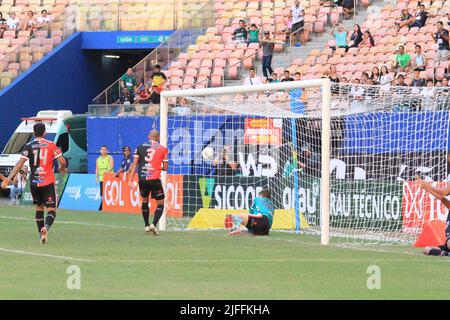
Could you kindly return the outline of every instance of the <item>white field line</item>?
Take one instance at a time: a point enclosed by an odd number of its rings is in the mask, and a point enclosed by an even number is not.
[[[57,224],[78,225],[92,227],[111,228],[118,229],[139,230],[141,230],[139,228],[123,226],[112,225],[102,224],[97,224],[81,222],[73,221],[65,221],[57,220],[56,223]],[[34,219],[17,217],[5,216],[0,216],[0,219],[12,220],[21,221],[34,222],[35,220]]]
[[[338,247],[342,249],[382,253],[391,254],[396,254],[414,256],[422,256],[421,253],[393,250],[386,250],[361,246],[361,247],[349,245],[335,244],[331,244],[330,247]],[[57,224],[78,225],[93,227],[120,229],[135,230],[141,230],[141,228],[103,224],[96,224],[83,222],[69,221],[63,221],[59,220]],[[319,247],[321,246],[319,242],[305,242],[299,234],[299,240],[268,237],[263,237],[257,238],[263,241],[268,241],[266,240],[275,241],[288,242],[303,246],[312,246]],[[223,259],[215,260],[203,260],[154,260],[154,262],[189,262],[189,261],[193,262],[198,261],[199,263],[206,262],[231,262],[232,260]],[[34,221],[34,219],[6,216],[0,216],[0,219],[23,221],[29,222]],[[138,262],[147,263],[153,262],[149,260],[111,260],[111,262],[123,262],[132,261]],[[174,232],[206,232],[209,230],[184,230],[182,231],[171,231]],[[222,237],[227,240],[226,234],[222,235],[211,233],[212,236]],[[286,262],[290,261],[294,262],[296,261],[287,259],[282,261],[276,260],[280,262]],[[276,261],[268,259],[266,260],[260,260],[258,261],[276,262]],[[238,260],[244,262],[247,260],[241,260]],[[417,260],[420,261],[428,261],[426,260]],[[394,260],[398,262],[398,259]]]
[[[67,261],[67,260],[75,262],[91,262],[89,263],[95,262],[94,260],[77,258],[72,257],[68,257],[56,255],[39,253],[32,252],[21,250],[10,249],[4,248],[0,248],[0,252],[3,252],[11,254],[27,255],[32,256],[42,257],[56,259],[63,260]]]

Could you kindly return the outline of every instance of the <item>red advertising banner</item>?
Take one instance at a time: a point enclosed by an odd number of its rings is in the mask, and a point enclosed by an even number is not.
[[[278,146],[282,144],[282,119],[258,119],[246,118],[245,121],[245,134],[244,138],[247,145],[265,145]]]
[[[434,197],[419,187],[418,183],[413,181],[404,183],[403,192],[404,192],[403,203],[403,225],[405,230],[422,229],[422,227],[425,222],[441,221],[446,221],[447,215],[447,211],[444,205]],[[433,184],[435,186],[439,188],[446,186],[446,182],[438,182]]]
[[[103,211],[106,212],[131,213],[141,213],[142,197],[141,199],[138,183],[137,176],[131,187],[129,184],[127,178],[122,175],[117,179],[114,174],[105,174],[103,186]],[[167,201],[167,217],[183,217],[183,175],[168,175],[167,187],[165,193]],[[156,207],[156,201],[151,199],[150,204],[150,211],[153,212]]]

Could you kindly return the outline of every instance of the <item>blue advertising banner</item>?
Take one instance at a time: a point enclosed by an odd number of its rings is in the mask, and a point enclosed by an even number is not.
[[[75,210],[94,211],[98,210],[101,204],[100,187],[96,180],[95,175],[79,174],[71,174],[68,181],[60,202],[60,208],[63,209]]]
[[[190,116],[169,116],[168,133],[169,140],[168,147],[170,151],[169,164],[169,174],[208,174],[212,165],[204,163],[201,154],[204,147],[209,146],[217,150],[223,150],[224,146],[236,146],[244,142],[244,126],[246,117],[241,116],[205,115],[194,115]],[[99,154],[100,147],[106,144],[115,160],[115,169],[117,170],[119,165],[123,146],[128,145],[133,149],[147,140],[148,133],[153,129],[159,129],[159,117],[122,117],[118,118],[108,117],[102,118],[90,116],[87,120],[88,144],[88,167],[89,173],[95,173],[95,161]]]
[[[346,116],[345,121],[345,140],[344,153],[357,153],[368,154],[420,152],[446,151],[449,147],[446,142],[449,118],[449,111],[425,111],[423,112],[409,112],[401,113],[381,112]]]

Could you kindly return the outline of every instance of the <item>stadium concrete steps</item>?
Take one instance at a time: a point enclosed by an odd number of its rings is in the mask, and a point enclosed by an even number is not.
[[[293,59],[298,58],[306,59],[312,50],[317,49],[322,50],[326,45],[328,41],[334,39],[330,34],[331,27],[327,26],[326,32],[321,33],[317,35],[313,33],[311,41],[310,41],[301,47],[294,47],[292,55]],[[344,25],[346,30],[351,30],[356,22],[361,25],[366,19],[369,14],[381,9],[386,4],[390,3],[390,0],[380,0],[378,1],[374,1],[373,4],[366,8],[360,7],[354,18],[348,20],[344,20]],[[288,68],[291,64],[290,48],[286,47],[285,51],[280,53],[275,53],[273,59],[272,66],[274,70],[278,68]],[[240,73],[241,77],[237,80],[225,80],[225,86],[237,86],[242,85],[244,80],[248,75],[248,70],[243,68]],[[254,64],[257,71],[257,75],[262,77],[262,61],[256,60]]]

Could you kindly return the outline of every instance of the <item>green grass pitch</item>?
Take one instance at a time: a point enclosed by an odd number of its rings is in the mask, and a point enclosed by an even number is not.
[[[141,217],[136,215],[59,211],[57,220],[49,235],[49,244],[45,246],[40,245],[34,219],[33,208],[2,206],[0,210],[0,299],[421,299],[448,299],[450,275],[450,258],[423,257],[418,249],[402,246],[380,246],[370,247],[360,246],[357,250],[334,245],[327,247],[320,247],[318,237],[285,233],[273,233],[267,238],[242,237],[227,239],[225,231],[190,231],[164,232],[157,238],[144,233]],[[67,290],[67,268],[72,265],[78,265],[81,271],[81,290]],[[381,290],[371,290],[367,289],[367,267],[377,265],[381,271]]]

